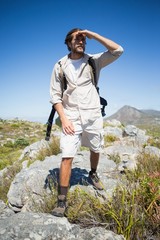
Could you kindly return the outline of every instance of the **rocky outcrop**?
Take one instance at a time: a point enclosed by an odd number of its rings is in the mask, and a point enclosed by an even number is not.
[[[27,212],[25,213],[11,214],[10,217],[8,216],[2,218],[0,214],[0,239],[3,240],[61,240],[71,240],[75,239],[82,240],[88,240],[92,239],[97,240],[101,239],[104,240],[124,240],[124,237],[116,234],[110,231],[105,230],[104,228],[98,227],[93,228],[89,229],[81,229],[78,225],[70,224],[66,218],[57,218],[51,215],[43,213],[37,213]],[[0,206],[1,208],[1,203]]]
[[[80,229],[80,227],[76,225],[70,224],[66,218],[56,218],[49,214],[41,213],[37,213],[34,208],[34,203],[42,202],[42,195],[51,193],[47,180],[50,176],[56,185],[58,181],[59,168],[61,160],[61,154],[54,156],[46,157],[44,161],[37,160],[27,168],[27,164],[23,163],[23,168],[15,177],[10,187],[8,194],[8,207],[2,202],[0,202],[0,239],[8,240],[13,239],[17,240],[24,239],[43,239],[47,240],[52,239],[99,239],[103,240],[108,239],[122,240],[124,238],[102,228],[95,227],[90,229]],[[121,174],[124,170],[129,169],[131,170],[136,168],[138,154],[143,151],[147,153],[154,154],[160,157],[160,150],[153,147],[144,147],[149,137],[145,133],[145,132],[131,125],[127,125],[124,129],[119,121],[109,121],[108,125],[104,129],[105,135],[111,135],[116,136],[116,141],[111,143],[103,150],[98,168],[99,175],[102,180],[104,188],[104,191],[98,191],[94,189],[88,178],[88,173],[90,169],[89,153],[87,150],[78,152],[73,162],[72,170],[71,185],[70,191],[72,191],[77,185],[87,192],[103,201],[112,196],[114,190],[117,184],[121,182]],[[20,158],[21,159],[27,154],[29,158],[33,158],[41,147],[43,147],[48,144],[42,140],[25,148]],[[113,161],[116,155],[119,161]]]

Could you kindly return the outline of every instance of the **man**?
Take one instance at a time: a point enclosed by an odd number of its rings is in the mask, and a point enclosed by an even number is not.
[[[92,55],[96,70],[96,79],[98,80],[101,69],[117,59],[123,53],[123,48],[116,43],[94,32],[77,28],[75,28],[68,33],[65,39],[65,43],[67,46],[70,53],[55,64],[52,74],[50,88],[51,101],[59,115],[62,126],[62,130],[60,143],[62,154],[62,160],[60,168],[59,186],[58,205],[52,212],[53,215],[63,217],[66,209],[66,198],[71,174],[72,162],[80,142],[84,146],[90,148],[90,159],[91,171],[89,172],[89,176],[95,188],[101,191],[103,188],[96,172],[99,160],[100,151],[103,145],[103,121],[101,113],[100,99],[96,89],[93,83],[93,75],[88,64],[88,60],[91,55],[85,53],[86,38],[96,40],[106,48],[105,52]],[[65,75],[67,87],[63,92],[63,81],[62,77]],[[63,75],[61,73],[63,69]]]

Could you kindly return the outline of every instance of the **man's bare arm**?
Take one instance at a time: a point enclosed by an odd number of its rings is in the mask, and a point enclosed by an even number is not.
[[[91,31],[85,30],[81,30],[83,31],[80,31],[76,34],[82,34],[86,37],[90,39],[94,39],[98,41],[103,45],[110,51],[113,51],[118,49],[120,45],[109,39],[100,35],[97,33]]]

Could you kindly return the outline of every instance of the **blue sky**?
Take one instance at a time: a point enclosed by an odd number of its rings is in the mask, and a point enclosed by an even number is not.
[[[126,104],[139,109],[151,109],[160,110],[160,49],[159,45],[160,41],[160,0],[91,0],[93,1],[85,0],[77,1],[69,0],[65,1],[61,0],[0,0],[0,117],[5,119],[17,117],[21,119],[33,120],[45,122],[47,119],[51,108],[49,92],[50,79],[53,66],[59,59],[68,53],[64,40],[66,33],[72,28],[77,27],[94,31],[122,45],[125,51],[121,57],[115,62],[102,70],[99,85],[101,95],[107,99],[108,105],[106,111],[108,117]],[[101,52],[105,50],[103,46],[94,40],[87,40],[86,52],[91,54]]]

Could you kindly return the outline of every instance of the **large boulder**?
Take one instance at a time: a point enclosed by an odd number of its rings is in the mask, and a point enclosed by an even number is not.
[[[51,177],[56,187],[59,177],[59,170],[61,159],[61,154],[60,154],[56,156],[47,157],[44,161],[36,161],[27,168],[23,168],[15,177],[10,187],[8,194],[8,202],[11,209],[16,212],[25,211],[33,211],[33,204],[36,202],[42,201],[42,196],[46,193],[50,194],[50,190],[47,187],[46,183],[48,176]],[[89,181],[88,175],[90,168],[89,151],[83,151],[78,153],[73,162],[72,169],[72,174],[70,183],[72,191],[74,186],[80,185],[85,191],[89,192],[95,196],[97,195],[95,190],[91,184],[90,179]],[[102,180],[104,188],[104,191],[101,191],[102,199],[111,197],[114,190],[117,185],[118,181],[117,179],[112,179],[107,176],[107,172],[112,171],[116,168],[116,164],[111,160],[109,160],[105,154],[101,155],[100,163],[98,167],[98,171],[99,175]]]
[[[96,227],[88,229],[81,229],[78,225],[70,224],[66,218],[58,218],[48,214],[42,213],[35,213],[27,212],[25,213],[19,213],[12,215],[8,218],[3,219],[3,222],[0,217],[0,240],[20,240],[24,239],[37,240],[71,240],[75,239],[82,240],[92,240],[90,239],[97,240],[126,240],[122,235],[118,235],[101,227]]]

